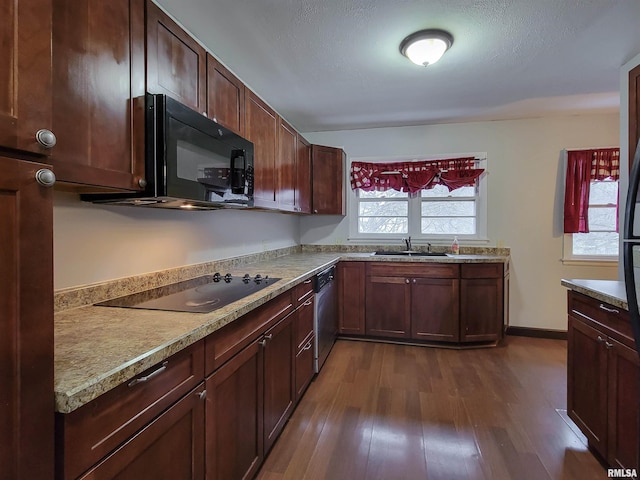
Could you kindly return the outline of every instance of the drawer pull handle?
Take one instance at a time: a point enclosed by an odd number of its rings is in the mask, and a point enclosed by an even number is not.
[[[266,347],[267,340],[263,339],[258,343],[263,347]]]
[[[607,342],[605,342],[605,345],[607,349],[611,349],[614,346],[613,343]]]
[[[601,343],[605,342],[605,340],[602,336],[598,335],[597,340],[600,344]]]
[[[201,400],[202,400],[206,399],[206,395],[207,393],[206,389],[201,392],[196,392],[196,396]]]
[[[314,302],[311,300],[309,300],[305,302],[304,301],[303,306],[309,306]]]
[[[620,312],[619,310],[606,307],[604,304],[600,304],[599,307],[601,309],[607,312],[612,313],[619,314]]]
[[[268,334],[263,337],[267,340],[271,340],[273,338],[273,334]]]
[[[308,284],[312,283],[312,279],[307,279],[309,280],[306,280],[302,283],[307,284]]]
[[[147,375],[143,377],[136,378],[129,382],[128,387],[132,387],[137,384],[147,382],[153,378],[157,376],[167,369],[168,361],[163,362],[161,367]]]
[[[303,348],[302,350],[304,351],[309,350],[312,346],[312,341],[309,341]]]

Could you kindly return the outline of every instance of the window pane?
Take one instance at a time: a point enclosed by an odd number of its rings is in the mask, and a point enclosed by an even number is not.
[[[359,216],[402,216],[406,217],[408,214],[408,202],[403,201],[391,202],[383,202],[360,202],[359,207]]]
[[[421,197],[473,197],[476,195],[476,187],[472,186],[461,187],[450,192],[448,188],[443,185],[437,184],[431,189],[421,191]]]
[[[408,198],[408,192],[402,192],[394,190],[388,190],[383,192],[379,191],[374,191],[366,192],[361,190],[357,190],[359,198]]]
[[[617,256],[619,244],[618,239],[618,234],[614,232],[592,232],[588,233],[579,233],[573,234],[573,255],[606,255]]]
[[[469,216],[475,216],[475,201],[422,201],[422,216],[448,217]]]
[[[408,232],[408,219],[405,217],[362,217],[357,220],[359,221],[358,228],[359,233],[394,234],[392,233],[405,234]]]
[[[611,232],[616,230],[616,226],[617,212],[615,207],[601,207],[597,208],[588,208],[588,222],[590,231],[607,231]]]
[[[450,235],[463,234],[476,234],[475,218],[470,218],[423,218],[421,224],[421,232],[424,234],[446,234]]]
[[[605,205],[610,204],[614,205],[617,203],[618,191],[618,182],[612,181],[595,181],[590,183],[589,204],[592,205]]]

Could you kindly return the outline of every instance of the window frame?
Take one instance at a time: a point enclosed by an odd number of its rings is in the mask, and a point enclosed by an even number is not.
[[[575,254],[573,253],[574,245],[574,235],[578,234],[566,233],[563,236],[563,253],[562,260],[563,264],[574,265],[586,265],[590,264],[595,265],[617,265],[619,261],[620,251],[620,231],[617,232],[619,246],[618,255],[587,255]],[[593,208],[609,208],[616,204],[595,204]],[[618,203],[620,198],[620,180],[603,180],[606,181],[615,181],[618,185]],[[598,180],[592,180],[592,184]]]
[[[375,163],[402,162],[421,160],[442,160],[466,157],[474,157],[485,171],[478,181],[476,187],[477,193],[475,197],[476,205],[476,233],[472,235],[466,234],[454,234],[438,235],[421,233],[421,210],[422,202],[427,200],[419,194],[414,198],[407,198],[408,206],[408,232],[400,234],[382,234],[362,233],[358,232],[360,199],[357,195],[356,191],[351,188],[349,178],[347,182],[347,215],[349,226],[349,235],[348,239],[362,243],[399,243],[404,238],[410,235],[414,244],[450,244],[456,236],[461,241],[468,245],[483,245],[489,242],[487,235],[487,204],[488,190],[486,177],[488,173],[487,152],[473,152],[442,155],[426,155],[382,157],[371,157],[349,158],[347,172],[348,176],[353,162],[371,162]],[[455,200],[459,197],[433,197],[433,201],[445,199]],[[460,199],[468,199],[473,197],[460,197]],[[391,201],[399,201],[397,198]]]

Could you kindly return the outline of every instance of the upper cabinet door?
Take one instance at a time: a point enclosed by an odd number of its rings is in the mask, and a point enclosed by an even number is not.
[[[344,172],[345,154],[343,150],[338,148],[316,145],[312,145],[312,202],[314,214],[320,214],[345,215],[346,212],[345,207]]]
[[[83,191],[99,190],[103,187],[125,190],[138,190],[144,173],[144,0],[114,0],[107,2],[96,0],[56,0],[53,11],[53,124],[57,142],[50,160],[60,181],[82,186]]]
[[[286,122],[280,117],[278,117],[278,153],[276,162],[277,174],[277,198],[278,208],[284,211],[297,211],[296,198],[295,194],[296,186],[296,166],[297,144],[297,132]]]
[[[277,113],[251,91],[247,89],[246,108],[246,133],[247,139],[254,143],[254,202],[256,207],[271,208],[276,208],[276,169],[277,147],[278,117]]]
[[[296,197],[295,204],[299,213],[311,213],[311,145],[298,133],[297,142],[296,171],[296,189],[295,193]]]
[[[242,136],[245,130],[245,87],[243,83],[210,54],[207,54],[207,111],[208,117],[213,119],[217,122]]]
[[[0,93],[0,146],[41,154],[48,154],[49,150],[37,142],[36,135],[39,130],[52,130],[51,109],[51,0],[32,0],[26,1],[0,0]]]
[[[206,99],[206,51],[198,42],[180,27],[173,20],[151,1],[147,0],[147,25],[147,90],[152,93],[166,94],[197,111],[203,113],[207,112]]]

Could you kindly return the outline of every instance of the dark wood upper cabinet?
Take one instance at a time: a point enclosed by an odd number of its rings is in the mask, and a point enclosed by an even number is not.
[[[312,145],[312,213],[319,214],[346,215],[344,181],[344,167],[346,155],[342,149],[338,148],[316,145]]]
[[[52,0],[32,0],[26,1],[0,0],[0,77],[0,147],[4,147],[47,155],[49,151],[36,141],[36,134],[40,129],[52,130],[51,113],[51,22]]]
[[[152,93],[166,94],[197,111],[203,113],[207,112],[206,83],[206,51],[201,45],[156,5],[150,0],[146,0],[147,74],[147,90]]]
[[[276,198],[277,180],[276,160],[278,151],[277,137],[279,117],[275,111],[251,91],[247,89],[246,100],[246,138],[254,143],[254,201],[256,207],[271,208],[277,208]]]
[[[297,210],[295,190],[296,192],[296,167],[297,145],[297,132],[282,118],[278,116],[278,154],[276,160],[277,178],[276,201],[280,210],[293,212]]]
[[[244,135],[245,127],[245,87],[243,83],[210,54],[207,54],[207,115],[215,121],[241,135]]]
[[[53,11],[53,128],[58,143],[52,150],[51,161],[59,181],[75,184],[82,191],[109,189],[138,190],[144,172],[144,0],[117,0],[106,2],[95,0],[55,0]]]
[[[311,213],[311,178],[312,174],[311,165],[311,145],[298,133],[297,144],[296,169],[296,179],[295,202],[298,213]]]
[[[53,378],[54,325],[53,320],[53,191],[36,183],[36,172],[45,165],[0,156],[0,273],[0,409],[0,461],[2,478],[15,479],[53,479],[54,469],[54,411]]]
[[[640,137],[640,65],[638,65],[629,72],[629,170],[631,170],[632,165],[637,144]]]

